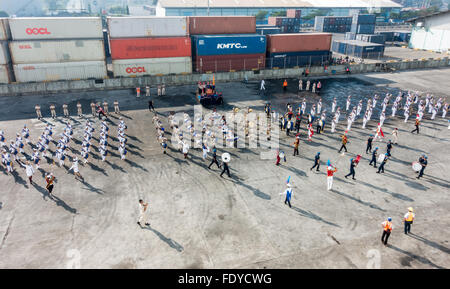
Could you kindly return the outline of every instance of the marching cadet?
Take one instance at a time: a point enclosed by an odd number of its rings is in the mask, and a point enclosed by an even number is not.
[[[32,160],[33,160],[37,170],[38,168],[39,170],[39,166],[40,160],[39,151],[37,149],[33,149]]]
[[[78,100],[77,105],[77,111],[78,117],[80,117],[81,119],[82,115],[82,106],[80,102]]]
[[[347,97],[346,106],[346,111],[348,111],[350,107],[351,100],[351,96],[350,95]]]
[[[22,139],[22,138],[18,132],[16,135],[16,140],[15,144],[16,148],[19,148],[19,152],[23,154],[24,154],[24,145]]]
[[[83,162],[85,165],[88,161],[89,153],[89,151],[88,147],[83,146],[81,153],[81,154],[83,158]]]
[[[332,188],[333,180],[333,176],[336,171],[337,173],[337,168],[332,166],[330,160],[328,160],[327,163],[327,190],[331,190]]]
[[[350,161],[350,170],[349,174],[348,174],[344,177],[346,178],[351,175],[353,180],[357,180],[355,178],[355,168],[357,165],[357,161],[352,158]]]
[[[382,160],[377,172],[378,173],[380,173],[380,170],[383,174],[384,172],[384,167],[389,157],[390,156],[386,153],[384,156],[383,160]]]
[[[442,110],[442,118],[445,118],[448,111],[448,108],[449,104],[447,103],[445,103]]]
[[[141,198],[139,201],[139,209],[140,215],[137,224],[142,227],[141,222],[144,222],[145,226],[150,226],[150,223],[147,222],[147,213],[148,203],[144,203],[144,202]]]
[[[29,130],[25,124],[24,127],[22,130],[22,135],[28,145],[30,143],[29,139],[30,133],[29,135]]]
[[[5,148],[3,151],[2,157],[2,161],[7,168],[7,172],[13,172],[13,169],[11,157],[10,153],[7,152]]]
[[[94,101],[92,101],[90,105],[91,109],[92,116],[94,116],[95,118],[96,114],[96,105]]]
[[[108,115],[109,113],[107,100],[106,102],[106,99],[103,103],[103,109],[105,114]]]
[[[4,147],[5,145],[5,139],[3,130],[0,130],[0,148]]]
[[[77,157],[74,157],[72,165],[68,170],[69,171],[73,169],[74,174],[76,179],[78,178],[79,180],[84,181],[84,179],[81,175],[79,171],[78,162],[79,161]]]
[[[121,160],[124,160],[126,158],[127,150],[126,151],[125,143],[123,142],[121,142],[118,149],[121,156]]]
[[[280,194],[285,194],[286,196],[285,201],[284,203],[289,205],[290,209],[292,207],[290,202],[292,197],[293,193],[290,183],[287,183],[287,187],[285,191],[282,193]]]
[[[106,159],[107,153],[107,146],[105,145],[101,145],[99,149],[103,163]]]
[[[398,128],[394,128],[393,132],[392,133],[392,134],[394,138],[394,144],[398,144]]]
[[[372,158],[369,164],[370,165],[372,165],[373,162],[374,164],[375,169],[377,166],[376,167],[377,155],[378,147],[376,147],[374,151],[372,153]]]
[[[29,161],[26,161],[26,163],[19,162],[20,165],[26,170],[26,174],[28,178],[31,185],[33,184],[32,178],[35,171],[33,167],[32,166]]]
[[[56,116],[55,105],[53,104],[50,105],[51,117],[54,119],[56,119]]]
[[[119,104],[118,100],[115,100],[113,104],[114,106],[114,108],[115,114],[119,114],[120,112],[119,108]]]
[[[306,86],[305,90],[308,91],[309,91],[310,87],[310,80],[307,80]]]
[[[318,152],[315,156],[314,164],[310,169],[310,171],[315,168],[316,168],[316,171],[319,171],[320,165],[320,152]]]
[[[39,120],[42,118],[41,109],[40,105],[38,104],[36,104],[35,108],[38,121]]]
[[[14,159],[15,160],[17,160],[17,157],[18,151],[16,147],[15,142],[12,140],[9,147],[10,153]]]
[[[413,212],[413,208],[411,207],[409,207],[407,212],[404,217],[404,233],[406,234],[410,233],[411,227],[415,218],[415,214]]]
[[[221,166],[218,161],[217,158],[217,151],[215,147],[213,147],[212,152],[213,152],[212,156],[212,160],[209,166],[208,167],[209,170],[210,168],[215,163],[220,170]]]
[[[69,116],[68,106],[65,102],[62,107],[63,107],[63,111],[64,117],[68,118]]]
[[[332,107],[332,111],[330,112],[334,113],[335,111],[335,110],[337,103],[336,97],[334,97],[333,100]]]
[[[383,233],[381,238],[382,244],[383,242],[385,246],[387,245],[388,239],[393,229],[392,218],[390,217],[388,217],[387,220],[382,223]]]

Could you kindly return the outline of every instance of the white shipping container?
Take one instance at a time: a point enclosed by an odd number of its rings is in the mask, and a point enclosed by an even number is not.
[[[30,41],[11,41],[9,45],[11,53],[11,58],[14,64],[39,63],[69,62],[80,61],[91,61],[104,60],[105,56],[103,40],[44,40],[42,41],[36,40]]]
[[[184,36],[188,35],[187,17],[108,17],[108,27],[110,38],[133,38],[155,36]]]
[[[10,34],[8,22],[8,18],[0,18],[0,40],[7,40],[10,38]]]
[[[0,84],[7,84],[11,82],[10,72],[7,65],[0,65]]]
[[[103,39],[102,26],[102,22],[100,17],[35,17],[31,18],[9,18],[9,24],[13,40],[56,39]]]
[[[114,76],[117,77],[131,77],[147,75],[168,74],[180,74],[185,73],[192,74],[192,61],[190,57],[176,57],[172,58],[157,58],[135,59],[112,60]]]
[[[8,45],[8,42],[6,41],[0,41],[0,65],[2,65],[7,64],[11,62]]]
[[[13,66],[16,79],[16,82],[35,82],[50,81],[65,80],[88,79],[94,78],[97,79],[103,79],[107,77],[106,64],[104,61],[88,61],[86,62],[77,62],[37,64],[16,64]]]

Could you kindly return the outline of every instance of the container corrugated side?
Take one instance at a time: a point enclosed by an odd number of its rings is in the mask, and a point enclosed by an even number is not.
[[[100,17],[32,17],[28,18],[9,18],[9,24],[13,40],[54,39],[102,39],[103,35],[102,30],[102,21]]]
[[[111,39],[110,42],[111,55],[112,59],[132,59],[155,58],[182,57],[191,56],[192,51],[191,48],[191,39],[188,37],[160,37],[156,38],[141,38]]]
[[[189,27],[189,31],[190,35],[222,34],[233,34],[256,33],[256,18],[253,16],[189,16],[188,19]]]
[[[7,41],[0,41],[0,65],[2,65],[10,63],[11,61],[9,50],[8,43]]]
[[[300,33],[298,34],[287,34],[271,35],[267,35],[267,39],[268,43],[267,48],[268,52],[272,53],[285,52],[310,51],[318,50],[319,51],[330,50],[332,37],[332,34],[328,33]]]
[[[8,69],[8,65],[0,65],[0,84],[6,84],[11,83],[11,78],[12,78],[10,70]]]
[[[124,38],[147,37],[157,37],[161,36],[166,37],[185,36],[189,34],[187,17],[154,17],[150,16],[148,17],[108,17],[108,27],[110,38]]]
[[[86,79],[103,79],[107,77],[106,64],[104,61],[90,61],[86,62],[71,62],[63,63],[17,64],[14,65],[14,72],[17,82],[37,82],[48,81]]]
[[[217,72],[240,71],[244,71],[257,70],[264,69],[265,65],[266,55],[264,54],[251,54],[239,55],[233,54],[235,55],[225,55],[203,56],[198,56],[193,60],[194,64],[194,70],[201,73],[208,72]]]
[[[210,55],[221,55],[260,54],[266,52],[266,36],[251,34],[240,34],[238,35],[200,35],[192,37],[194,54],[203,56]]]
[[[68,62],[79,61],[96,61],[105,59],[104,45],[103,40],[35,40],[31,41],[12,41],[9,43],[12,59],[14,64],[39,63]]]
[[[331,51],[313,51],[311,52],[300,52],[278,53],[272,53],[268,54],[268,58],[266,61],[266,68],[272,68],[276,67],[281,68],[291,68],[296,66],[315,65],[321,65],[331,59]]]
[[[0,40],[7,40],[11,38],[9,27],[8,18],[0,18]]]
[[[113,69],[114,77],[131,77],[147,75],[156,75],[161,74],[165,75],[170,74],[192,74],[192,59],[189,57],[175,57],[171,58],[136,59],[118,60],[112,60]]]

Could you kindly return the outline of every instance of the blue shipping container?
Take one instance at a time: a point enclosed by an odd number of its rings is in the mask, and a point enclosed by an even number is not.
[[[266,62],[266,67],[269,68],[277,67],[280,68],[290,68],[298,66],[313,65],[321,65],[325,62],[330,61],[331,57],[331,51],[311,51],[309,52],[301,52],[279,53],[269,53],[268,58]]]
[[[253,34],[241,34],[237,35],[197,35],[192,37],[192,46],[194,55],[204,56],[213,55],[222,55],[245,54],[262,54],[266,52],[266,37],[264,36]]]
[[[261,28],[257,27],[256,29],[256,33],[260,35],[278,34],[282,33],[281,32],[281,29],[278,27],[273,27]]]
[[[376,22],[376,16],[373,14],[354,14],[353,16],[352,23],[355,24],[359,25],[362,24],[375,24]]]

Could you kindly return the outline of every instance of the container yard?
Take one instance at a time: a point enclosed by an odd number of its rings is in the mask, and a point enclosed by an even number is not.
[[[9,23],[11,34],[13,40],[32,40],[55,39],[100,39],[103,37],[102,30],[102,22],[100,17],[46,17],[40,18],[35,17],[31,18],[10,18]]]
[[[29,41],[12,41],[9,45],[10,48],[12,61],[16,64],[37,63],[67,62],[82,61],[90,61],[105,60],[104,45],[103,40],[92,40],[45,40],[39,41],[35,40]]]
[[[351,31],[352,23],[352,16],[343,17],[331,16],[317,16],[315,17],[314,26],[314,30],[319,32],[323,32],[342,33],[349,32]]]
[[[112,17],[108,17],[107,21],[109,29],[109,34],[111,38],[128,38],[151,37],[167,37],[186,36],[189,34],[188,17]]]
[[[220,34],[252,34],[256,33],[256,18],[252,16],[216,16],[212,17],[204,16],[191,16],[188,21],[189,23],[189,31],[190,35],[197,35]]]
[[[106,78],[107,75],[105,61],[86,61],[84,62],[49,63],[25,64],[13,64],[16,81],[21,82],[37,82],[50,81],[63,80],[86,79],[101,79]]]
[[[154,58],[183,57],[191,57],[191,41],[189,37],[159,37],[157,38],[135,38],[111,39],[110,42],[111,56],[113,60],[120,59],[131,59]]]

